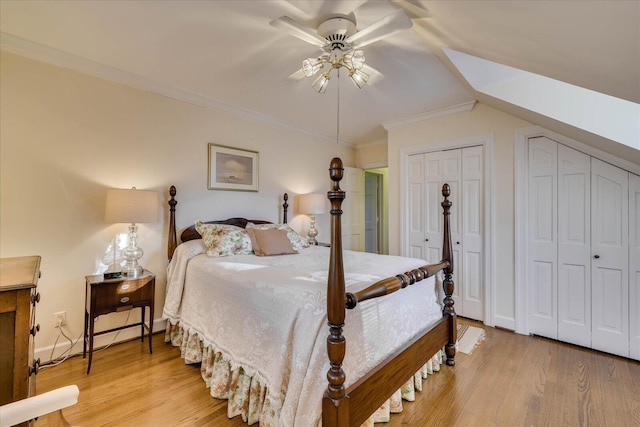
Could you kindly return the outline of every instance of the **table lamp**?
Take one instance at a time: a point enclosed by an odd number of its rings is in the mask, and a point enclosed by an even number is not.
[[[325,213],[326,196],[319,194],[305,194],[300,196],[299,203],[299,212],[310,216],[310,224],[308,234],[308,240],[310,244],[317,245],[316,237],[318,233],[317,229],[315,227],[315,215]]]
[[[138,190],[134,187],[131,189],[108,189],[107,193],[105,211],[105,222],[116,223],[129,223],[129,246],[123,250],[122,255],[126,261],[122,271],[126,276],[133,277],[140,276],[144,270],[137,262],[143,255],[143,250],[137,246],[137,227],[136,223],[149,223],[158,221],[158,194],[156,191],[142,190]]]

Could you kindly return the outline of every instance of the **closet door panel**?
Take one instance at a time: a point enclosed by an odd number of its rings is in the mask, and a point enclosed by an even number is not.
[[[344,167],[344,178],[341,183],[342,187],[346,194],[342,207],[343,212],[342,221],[343,248],[349,250],[360,251],[364,251],[365,226],[364,205],[365,201],[364,180],[364,170],[356,168]]]
[[[452,203],[450,214],[450,225],[454,263],[457,267],[454,269],[453,278],[455,286],[453,296],[457,314],[468,317],[462,295],[462,291],[466,288],[466,271],[462,263],[462,253],[460,244],[462,227],[462,217],[461,204],[463,199],[462,176],[462,149],[446,150],[439,153],[441,169],[439,188],[445,183],[449,184],[451,191],[451,195],[449,199]],[[442,237],[438,240],[442,242]],[[441,213],[440,217],[442,221]]]
[[[461,245],[461,252],[462,268],[464,284],[463,291],[464,316],[476,319],[483,319],[483,291],[484,287],[483,278],[483,233],[482,226],[484,217],[483,212],[484,201],[483,196],[483,151],[481,146],[466,148],[462,150],[462,180],[463,184],[462,191],[462,227],[460,240],[453,239],[454,248]]]
[[[640,361],[640,176],[629,174],[629,223],[630,227],[629,232],[629,283],[630,335],[630,357]]]
[[[528,266],[529,313],[528,322],[532,333],[555,339],[557,339],[558,324],[557,313],[557,191],[557,143],[545,138],[530,139],[529,146],[529,189],[528,202],[529,210],[528,215],[530,251]]]
[[[590,156],[562,145],[558,145],[558,315],[558,339],[571,343],[587,347],[591,347],[591,245],[590,230],[591,226],[590,215]]]
[[[426,218],[424,197],[426,193],[425,188],[425,179],[424,175],[425,169],[425,162],[423,153],[409,156],[409,181],[408,185],[409,189],[409,198],[408,202],[409,208],[408,229],[409,237],[409,252],[408,256],[427,260],[427,256],[425,250],[425,238],[426,228],[425,224]]]
[[[628,273],[629,261],[629,224],[628,217],[629,211],[628,172],[596,159],[592,158],[591,165],[592,175],[591,179],[592,187],[592,288],[592,348],[624,356],[629,356],[629,277]]]
[[[435,263],[441,260],[442,256],[442,213],[440,203],[442,198],[441,191],[440,177],[441,173],[441,152],[424,153],[425,165],[424,179],[425,191],[424,199],[426,203],[425,207],[426,215],[426,228],[424,236],[425,241],[426,261],[430,263]]]

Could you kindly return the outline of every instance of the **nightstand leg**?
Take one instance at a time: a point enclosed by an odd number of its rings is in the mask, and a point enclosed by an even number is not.
[[[145,326],[145,306],[142,306],[141,309],[141,342],[144,342]]]
[[[94,331],[95,319],[92,317],[90,317],[89,322],[89,355],[87,371],[87,376],[89,373],[91,368],[93,352],[94,338]]]
[[[83,359],[86,358],[87,343],[88,323],[88,319],[89,315],[85,308],[84,318],[84,322],[83,343]]]
[[[152,335],[153,331],[154,313],[154,303],[153,300],[149,308],[150,321],[149,322],[149,346],[150,354],[152,354]]]

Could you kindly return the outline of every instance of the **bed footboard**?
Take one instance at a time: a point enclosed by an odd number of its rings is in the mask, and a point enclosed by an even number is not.
[[[444,219],[443,259],[439,263],[425,266],[380,281],[357,293],[346,293],[342,253],[341,206],[346,194],[338,187],[344,171],[341,159],[335,158],[331,160],[330,173],[332,188],[327,194],[331,204],[331,240],[327,295],[327,313],[329,332],[327,339],[327,352],[331,367],[327,373],[328,385],[322,403],[322,422],[325,427],[359,426],[437,352],[444,347],[446,355],[446,365],[455,365],[455,344],[457,340],[456,317],[452,295],[455,286],[452,279],[453,263],[449,221],[451,202],[447,199],[451,191],[446,183],[442,191],[444,198],[442,203]],[[343,332],[346,309],[355,307],[360,302],[390,294],[432,276],[442,270],[444,274],[443,288],[445,295],[443,317],[420,336],[389,357],[346,390],[344,386],[346,375],[342,368],[347,345]]]

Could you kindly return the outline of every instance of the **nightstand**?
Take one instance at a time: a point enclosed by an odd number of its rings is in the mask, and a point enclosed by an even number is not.
[[[152,355],[152,340],[154,313],[155,275],[146,269],[141,276],[133,278],[124,277],[112,279],[104,279],[102,274],[86,276],[84,339],[83,352],[83,359],[87,355],[87,341],[89,345],[89,356],[87,374],[90,372],[92,360],[94,336],[99,335],[137,326],[141,326],[141,341],[144,342],[145,328],[148,332],[149,350]],[[141,322],[97,332],[94,331],[95,319],[101,315],[130,310],[137,307],[141,307]],[[145,325],[145,309],[148,305],[149,309],[149,326]]]

